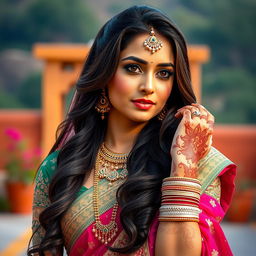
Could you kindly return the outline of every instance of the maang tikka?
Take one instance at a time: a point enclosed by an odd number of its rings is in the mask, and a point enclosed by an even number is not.
[[[104,88],[101,93],[100,99],[99,100],[96,106],[95,105],[95,110],[96,108],[97,112],[101,113],[101,118],[103,121],[105,117],[104,114],[108,112],[109,112],[110,108],[110,104],[109,100],[106,95],[105,90]]]
[[[157,38],[155,35],[153,27],[151,27],[150,34],[150,36],[145,40],[143,44],[146,49],[150,51],[151,51],[152,54],[157,51],[161,49],[163,45],[162,41],[158,39]]]

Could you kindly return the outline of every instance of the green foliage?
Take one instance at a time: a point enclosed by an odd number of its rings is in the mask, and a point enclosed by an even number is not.
[[[256,93],[256,81],[255,77],[248,72],[242,69],[238,68],[225,68],[205,75],[204,81],[203,100],[203,104],[208,107],[211,111],[216,117],[218,123],[255,123],[256,119],[255,97]]]
[[[175,0],[171,1],[165,0],[160,1],[146,0],[134,0],[122,2],[113,0],[108,0],[108,12],[113,15],[134,4],[148,4],[161,9],[178,24],[190,44],[205,44],[210,46],[211,52],[210,64],[204,65],[203,80],[203,102],[216,117],[218,123],[256,123],[256,104],[254,99],[255,93],[256,71],[256,36],[254,32],[256,25],[256,0],[217,0],[213,1],[197,0]],[[37,0],[33,1],[27,0],[22,1],[14,0],[0,0],[0,49],[15,47],[19,48],[30,49],[33,43],[38,41],[49,42],[85,42],[94,37],[99,29],[97,17],[91,12],[86,1],[82,0]],[[40,108],[40,95],[39,74],[33,74],[24,81],[18,88],[17,95],[10,95],[0,90],[0,108],[19,107]]]
[[[25,108],[25,105],[18,99],[16,95],[12,95],[4,91],[0,88],[0,109],[3,108]]]
[[[256,7],[256,1],[252,0],[216,0],[211,2],[202,0],[180,0],[176,8],[171,8],[172,4],[169,1],[169,12],[188,39],[191,44],[205,44],[209,46],[211,50],[211,58],[210,63],[204,68],[203,91],[203,102],[215,116],[218,123],[256,123],[256,102],[254,98],[256,91],[255,87],[256,77],[255,73],[256,67],[256,54],[255,50],[256,38],[256,34],[253,32],[256,25],[256,17],[255,13]]]
[[[251,71],[255,70],[256,66],[256,56],[254,48],[256,41],[256,34],[253,32],[256,25],[256,17],[255,13],[256,5],[256,1],[252,0],[217,0],[209,2],[202,0],[181,0],[182,5],[170,11],[177,22],[184,30],[185,35],[188,37],[190,43],[201,43],[209,45],[213,52],[212,58],[215,63],[219,65],[225,66],[227,65],[244,67],[245,66]],[[183,15],[177,15],[176,12],[178,9],[178,13],[183,13]],[[189,19],[191,25],[187,25]]]
[[[80,0],[73,0],[72,2],[68,0],[47,0],[25,1],[14,1],[0,0],[0,48],[15,47],[28,49],[36,42],[86,42],[93,37],[99,26],[98,21],[84,1]]]
[[[148,0],[131,0],[129,1],[115,1],[110,3],[108,7],[108,12],[114,15],[124,10],[125,9],[130,7],[134,5],[148,5],[157,8],[161,8],[160,6],[164,5],[162,1]]]
[[[26,106],[26,108],[41,108],[41,88],[42,74],[40,73],[33,73],[28,76],[28,77],[21,85],[18,89],[17,94],[17,96],[20,102]]]
[[[0,212],[5,212],[9,211],[10,208],[9,203],[7,198],[0,196]]]
[[[15,92],[15,95],[0,89],[0,109],[3,108],[23,108],[34,109],[32,108],[40,109],[41,107],[41,88],[42,74],[40,73],[31,73],[18,87]]]

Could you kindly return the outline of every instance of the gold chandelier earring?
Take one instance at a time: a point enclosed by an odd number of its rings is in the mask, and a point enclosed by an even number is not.
[[[157,117],[159,121],[163,121],[165,118],[167,114],[168,110],[166,106],[165,106],[157,116]]]
[[[110,104],[109,100],[106,95],[105,89],[103,89],[101,93],[100,99],[99,100],[96,106],[95,107],[95,108],[97,112],[101,113],[101,119],[104,120],[105,116],[104,114],[110,111]]]

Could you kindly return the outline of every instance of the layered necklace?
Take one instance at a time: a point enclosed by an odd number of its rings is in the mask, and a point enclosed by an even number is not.
[[[114,204],[110,222],[107,224],[102,224],[100,219],[99,206],[99,179],[106,179],[109,181],[109,185],[112,185],[113,182],[119,179],[125,179],[128,173],[126,168],[126,164],[128,156],[128,154],[123,154],[115,153],[110,150],[106,147],[104,143],[103,143],[100,148],[97,155],[94,173],[93,201],[93,206],[95,219],[95,223],[92,230],[96,238],[103,243],[106,244],[112,240],[115,236],[118,230],[118,227],[116,221],[117,212],[118,206],[117,202]]]

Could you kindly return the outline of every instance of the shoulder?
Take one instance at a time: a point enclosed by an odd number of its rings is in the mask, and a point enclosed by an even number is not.
[[[39,178],[42,178],[48,181],[51,179],[55,172],[57,165],[57,159],[59,152],[60,151],[55,151],[47,156],[43,161],[40,166],[37,173],[36,180]]]

